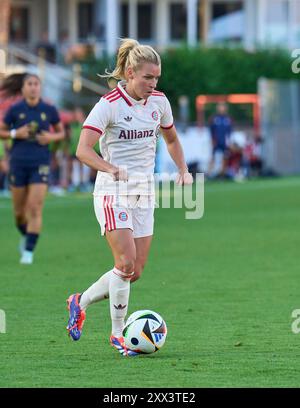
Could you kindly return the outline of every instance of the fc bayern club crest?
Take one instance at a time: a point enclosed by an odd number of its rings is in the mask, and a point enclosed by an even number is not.
[[[152,113],[152,117],[156,122],[158,119],[158,115],[157,111],[153,111]]]
[[[128,216],[126,212],[121,212],[119,215],[119,219],[122,221],[126,221],[128,220]]]

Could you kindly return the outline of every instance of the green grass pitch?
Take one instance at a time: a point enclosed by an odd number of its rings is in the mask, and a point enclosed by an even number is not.
[[[292,332],[292,310],[300,308],[299,274],[300,228],[300,178],[281,179],[252,181],[244,184],[220,183],[208,183],[205,187],[205,212],[203,218],[195,221],[185,220],[183,209],[156,209],[155,235],[149,259],[142,278],[132,286],[129,313],[146,308],[155,310],[165,318],[168,328],[168,336],[164,348],[152,355],[129,359],[123,358],[109,345],[110,323],[108,301],[97,303],[89,308],[82,338],[79,342],[71,342],[66,333],[67,314],[65,300],[69,294],[86,288],[112,266],[112,258],[105,239],[101,238],[90,195],[71,195],[64,198],[48,196],[44,212],[44,228],[32,266],[20,266],[17,248],[19,237],[14,227],[10,200],[0,199],[0,308],[6,312],[7,333],[0,335],[0,387],[238,387],[300,387],[299,349],[300,335]]]

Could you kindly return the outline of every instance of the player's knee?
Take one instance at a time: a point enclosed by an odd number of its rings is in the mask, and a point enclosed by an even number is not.
[[[33,204],[29,204],[28,207],[28,213],[31,218],[36,218],[41,216],[42,212],[42,207],[39,205]]]
[[[132,254],[132,256],[125,256],[125,255],[120,257],[119,265],[117,267],[124,273],[130,275],[134,270],[135,258]]]

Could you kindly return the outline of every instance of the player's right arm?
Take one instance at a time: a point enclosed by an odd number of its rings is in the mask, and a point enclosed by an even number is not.
[[[14,127],[16,120],[15,121],[16,116],[15,112],[14,107],[10,107],[12,108],[8,109],[4,116],[3,120],[0,124],[0,138],[3,139],[8,139],[12,138],[21,139],[26,139],[29,137],[29,133],[30,129],[28,124],[26,124],[16,129]]]
[[[0,124],[0,138],[3,139],[10,139],[12,136],[10,127],[4,122]],[[19,127],[20,128],[16,129],[15,138],[18,139],[27,139],[29,135],[29,126],[27,125],[23,125],[25,126]]]
[[[81,132],[79,141],[76,152],[76,157],[83,163],[96,170],[113,174],[117,172],[117,168],[103,159],[95,152],[94,147],[97,142],[98,142],[99,138],[99,133],[91,129],[83,128]]]
[[[93,130],[84,128],[81,132],[80,139],[77,148],[76,152],[76,156],[81,162],[98,171],[106,172],[112,174],[115,180],[127,180],[127,173],[125,169],[119,168],[111,164],[103,159],[95,152],[94,147],[99,139],[99,133]]]

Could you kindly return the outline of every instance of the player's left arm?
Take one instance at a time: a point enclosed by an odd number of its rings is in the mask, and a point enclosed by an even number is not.
[[[161,128],[161,131],[167,146],[168,151],[171,157],[175,163],[178,169],[178,175],[176,179],[176,183],[180,185],[188,185],[193,183],[193,179],[192,175],[188,172],[188,167],[185,160],[183,150],[177,134],[174,124],[172,127],[167,129]]]
[[[53,132],[51,132],[43,130],[40,135],[37,136],[38,142],[41,144],[46,145],[52,142],[56,142],[62,140],[65,136],[65,132],[64,127],[60,119],[59,113],[55,106],[51,105],[49,107],[48,105],[49,115],[49,123],[52,127],[53,128]]]
[[[39,143],[44,145],[64,139],[65,135],[64,127],[63,126],[62,122],[59,122],[53,125],[52,124],[54,132],[44,131],[40,132],[42,133],[37,136]]]

